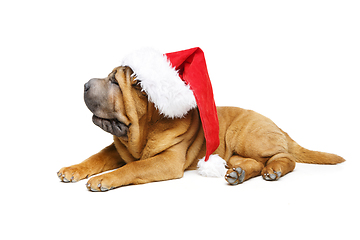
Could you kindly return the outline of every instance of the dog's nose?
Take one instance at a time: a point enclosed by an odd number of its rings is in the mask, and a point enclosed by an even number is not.
[[[84,89],[85,92],[89,90],[90,89],[90,85],[88,81],[86,84],[85,82]]]

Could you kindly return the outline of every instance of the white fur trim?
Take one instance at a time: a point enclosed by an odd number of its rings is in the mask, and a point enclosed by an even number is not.
[[[208,161],[206,163],[205,161],[205,157],[199,160],[198,165],[197,164],[198,169],[197,170],[200,175],[207,177],[224,177],[226,173],[227,170],[225,166],[226,166],[226,161],[219,156],[220,155],[215,154],[210,156]]]
[[[154,103],[156,108],[164,115],[171,118],[178,117],[182,117],[190,110],[197,106],[195,98],[189,86],[185,84],[179,76],[176,70],[171,65],[165,55],[151,48],[145,48],[134,52],[125,57],[122,62],[122,66],[129,66],[134,72],[136,76],[136,79],[140,80],[140,84],[143,90],[147,93],[149,100]]]

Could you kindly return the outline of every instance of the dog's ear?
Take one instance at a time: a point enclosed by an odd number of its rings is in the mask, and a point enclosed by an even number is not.
[[[135,86],[133,85],[137,84],[138,80],[136,79],[137,77],[131,68],[127,66],[125,66],[118,69],[120,71],[122,70],[126,79],[126,81],[130,81],[131,86]]]
[[[142,93],[144,94],[142,95],[146,95],[145,91],[142,89],[141,85],[141,81],[139,80],[134,79],[133,81],[132,79],[132,87],[137,90],[141,92]]]
[[[136,77],[132,77],[131,82],[132,86],[135,87],[139,85],[140,84],[140,80],[136,79]]]

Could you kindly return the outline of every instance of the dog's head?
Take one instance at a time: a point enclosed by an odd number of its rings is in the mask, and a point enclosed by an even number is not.
[[[88,81],[84,86],[84,99],[87,106],[93,114],[93,123],[106,131],[118,137],[126,139],[128,134],[129,129],[134,119],[138,119],[146,113],[148,101],[147,96],[142,90],[138,82],[133,75],[133,71],[128,67],[117,67],[105,78],[94,78]]]

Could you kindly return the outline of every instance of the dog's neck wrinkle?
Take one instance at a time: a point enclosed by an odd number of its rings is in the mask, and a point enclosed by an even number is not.
[[[139,113],[136,107],[136,102],[135,104],[134,98],[131,92],[132,87],[131,84],[131,73],[130,69],[126,68],[122,71],[118,70],[116,73],[116,79],[121,79],[120,84],[122,89],[124,89],[123,94],[123,100],[125,104],[125,114],[130,121],[131,125],[128,132],[128,140],[118,138],[127,148],[130,153],[135,159],[139,159],[142,153],[141,154],[144,144],[144,132],[139,129],[143,129],[141,118],[144,116],[139,116]]]
[[[147,112],[140,117],[138,113],[132,114],[131,119],[131,125],[129,129],[127,141],[119,139],[127,148],[132,156],[136,159],[141,159],[147,141],[148,135],[151,130],[151,123],[157,122],[161,117],[158,111],[152,103],[148,101]]]

